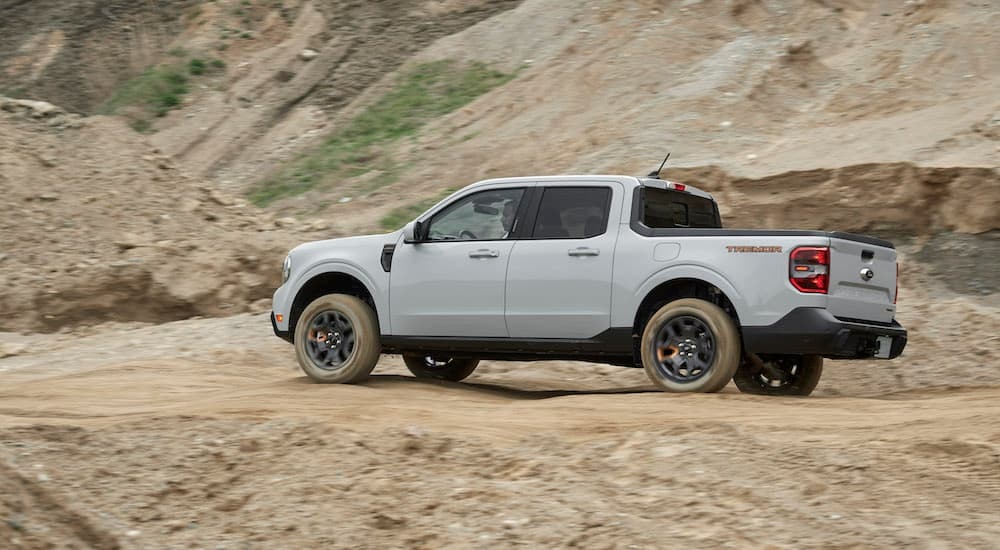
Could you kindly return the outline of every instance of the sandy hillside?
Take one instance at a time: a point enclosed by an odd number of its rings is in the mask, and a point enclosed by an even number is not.
[[[269,298],[280,277],[280,264],[288,248],[310,231],[304,226],[294,235],[272,216],[250,208],[245,200],[214,189],[210,183],[188,176],[175,162],[115,118],[72,116],[51,105],[0,98],[0,250],[0,275],[6,283],[0,295],[0,309],[13,314],[0,319],[0,329],[48,332],[62,328],[108,321],[167,321],[198,315],[216,315],[246,311],[254,302]]]
[[[0,548],[545,547],[630,548],[995,547],[1000,534],[1000,176],[1000,57],[1000,10],[992,2],[920,1],[587,0],[199,1],[0,1],[0,312]],[[732,385],[718,395],[673,395],[656,392],[641,370],[569,362],[485,363],[463,384],[430,383],[410,377],[398,357],[384,356],[369,383],[356,386],[313,385],[295,366],[291,346],[272,336],[266,313],[284,252],[298,242],[385,229],[384,217],[484,177],[530,173],[648,172],[668,150],[673,152],[667,176],[715,192],[727,226],[841,229],[869,233],[896,241],[902,266],[898,320],[911,331],[905,354],[896,361],[827,362],[823,380],[811,399],[772,399],[741,395]],[[355,154],[353,169],[321,175],[309,191],[255,207],[254,192],[405,87],[412,73],[434,64],[496,76],[498,85],[410,132]],[[174,79],[185,91],[156,90],[155,105],[123,101],[152,80],[159,86]]]
[[[970,215],[976,221],[958,230],[977,233],[1000,227],[996,214],[998,142],[1000,61],[990,53],[1000,47],[1000,14],[988,3],[945,2],[891,3],[847,2],[831,5],[804,0],[768,3],[740,1],[665,2],[530,1],[437,42],[410,60],[404,68],[435,60],[480,61],[517,75],[512,81],[430,126],[415,140],[397,145],[391,158],[405,167],[394,184],[382,185],[378,166],[356,179],[378,189],[359,198],[354,181],[333,178],[317,190],[278,204],[295,210],[325,197],[351,195],[366,207],[333,203],[311,214],[335,218],[345,230],[372,230],[383,213],[436,192],[487,177],[527,173],[646,173],[670,150],[674,167],[700,167],[698,172],[677,174],[714,191],[726,190],[726,182],[742,182],[742,189],[763,187],[761,196],[737,195],[743,206],[734,223],[773,226],[777,220],[759,213],[773,204],[771,181],[819,195],[814,202],[794,201],[796,209],[832,203],[861,207],[874,194],[891,197],[895,212],[925,212],[924,188],[961,204],[944,218],[929,216],[940,229],[953,229]],[[831,215],[803,220],[790,212],[777,215],[798,225],[823,226],[860,224],[895,214],[869,210],[862,215],[838,210]],[[395,85],[393,73],[345,109],[332,114],[334,129]],[[230,186],[252,185],[260,174],[245,172],[253,162],[221,171]],[[320,140],[321,133],[302,133],[291,150],[275,151],[278,162]],[[948,169],[944,172],[894,173],[897,163]],[[940,186],[960,176],[967,181],[943,193]],[[701,174],[714,165],[722,170],[702,179]],[[901,193],[910,204],[895,203]]]

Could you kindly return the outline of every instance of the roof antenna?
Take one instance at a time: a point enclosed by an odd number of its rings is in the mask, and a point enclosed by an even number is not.
[[[649,173],[647,177],[659,179],[660,173],[670,156],[669,151],[660,166],[656,171]]]

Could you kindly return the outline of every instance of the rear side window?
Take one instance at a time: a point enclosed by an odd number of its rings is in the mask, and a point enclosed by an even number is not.
[[[612,189],[604,187],[551,187],[544,189],[531,238],[540,239],[579,239],[592,237],[604,233],[607,225]]]
[[[650,228],[721,228],[721,222],[714,201],[685,192],[647,187],[642,190],[642,224]]]

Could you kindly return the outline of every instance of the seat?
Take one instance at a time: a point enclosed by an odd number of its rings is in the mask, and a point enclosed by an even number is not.
[[[603,218],[600,216],[589,216],[586,221],[584,228],[584,237],[590,237],[595,236],[601,233],[603,229]]]
[[[570,237],[562,223],[560,211],[553,209],[539,211],[534,237],[539,238],[563,238]]]

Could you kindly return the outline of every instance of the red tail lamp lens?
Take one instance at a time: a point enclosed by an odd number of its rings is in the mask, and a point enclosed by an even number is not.
[[[789,280],[796,289],[805,293],[828,293],[829,277],[830,255],[828,247],[800,247],[793,250],[790,256],[790,263]]]

